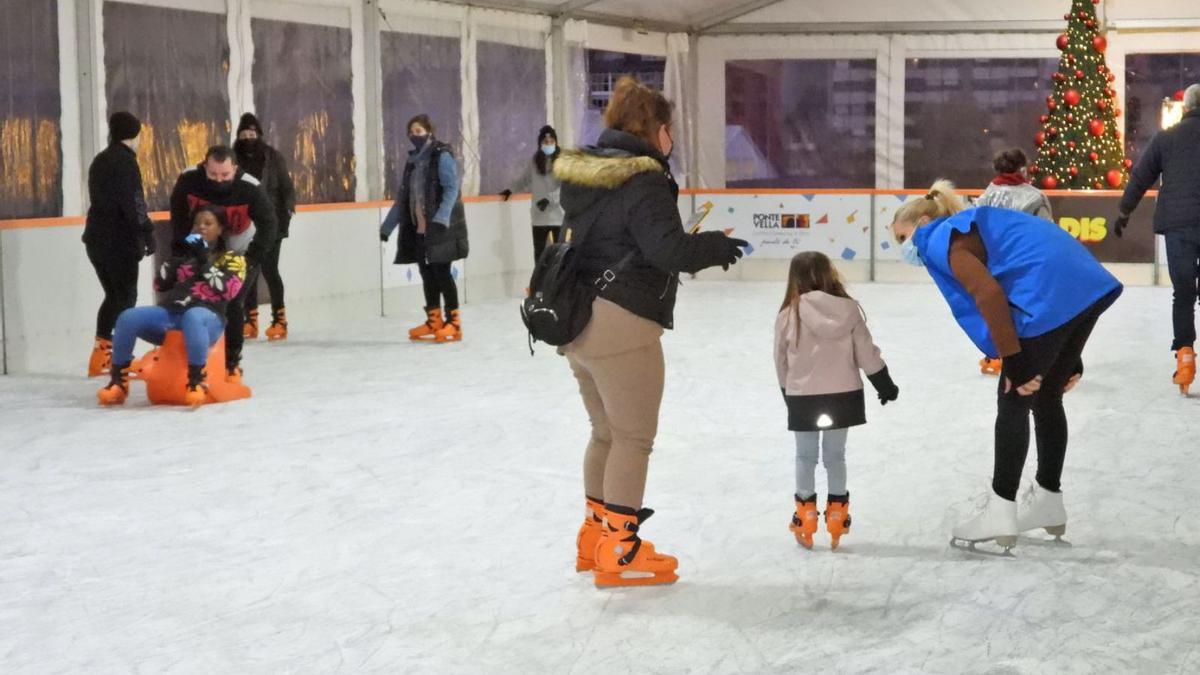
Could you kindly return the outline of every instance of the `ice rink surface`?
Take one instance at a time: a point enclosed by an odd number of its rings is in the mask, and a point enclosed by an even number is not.
[[[292,341],[248,346],[246,362],[254,399],[189,412],[148,406],[139,384],[125,409],[100,410],[93,399],[99,380],[0,376],[0,671],[7,673],[569,673],[573,672],[1200,673],[1200,399],[1182,399],[1170,383],[1170,293],[1164,289],[1130,289],[1101,322],[1085,354],[1086,376],[1068,402],[1072,439],[1064,481],[1072,548],[1046,547],[1023,538],[1014,559],[980,559],[948,548],[950,526],[989,485],[995,380],[978,374],[976,354],[932,286],[868,285],[854,287],[902,394],[884,409],[869,396],[868,425],[851,431],[848,452],[854,528],[835,554],[822,532],[813,551],[800,550],[786,527],[792,510],[793,448],[772,367],[771,334],[783,284],[689,282],[681,291],[676,330],[666,336],[667,390],[646,500],[657,512],[643,534],[681,562],[676,586],[601,592],[573,571],[574,537],[582,515],[581,461],[588,425],[565,362],[543,345],[531,359],[514,301],[468,305],[464,312],[465,343],[447,346],[410,345],[404,332],[418,318],[366,321],[335,331],[309,332],[300,313],[292,317]]]

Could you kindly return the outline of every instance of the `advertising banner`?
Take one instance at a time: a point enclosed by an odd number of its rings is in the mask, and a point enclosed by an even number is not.
[[[870,256],[871,195],[788,194],[700,194],[696,196],[697,211],[691,222],[698,222],[701,230],[723,230],[750,243],[752,257],[772,259],[789,259],[800,251],[817,250],[835,259],[867,262]]]

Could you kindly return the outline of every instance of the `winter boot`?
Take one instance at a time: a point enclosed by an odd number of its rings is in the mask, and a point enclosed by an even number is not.
[[[841,495],[828,495],[827,508],[824,515],[827,531],[831,537],[831,548],[837,549],[842,536],[849,533],[851,522],[851,517],[849,513],[849,494]]]
[[[88,378],[97,377],[109,372],[112,366],[111,362],[112,344],[111,340],[97,337],[95,340],[94,347],[89,360],[88,371]]]
[[[1019,530],[1016,513],[1016,503],[989,493],[987,504],[975,517],[954,527],[952,531],[951,545],[955,547],[975,551],[975,544],[990,541],[994,541],[1008,553],[1016,544]]]
[[[809,549],[813,547],[813,536],[818,528],[818,519],[819,513],[816,507],[816,496],[813,495],[805,499],[796,494],[795,499],[795,510],[789,528],[795,536],[797,543]]]
[[[1056,541],[1061,541],[1066,530],[1067,516],[1063,502],[1062,492],[1050,492],[1035,482],[1027,490],[1018,511],[1017,523],[1019,532],[1024,532],[1041,528],[1054,537]]]
[[[577,549],[576,572],[584,572],[593,570],[596,565],[595,559],[597,546],[604,529],[603,522],[605,512],[603,503],[588,497],[586,501],[586,509],[585,518],[579,530],[577,537]]]
[[[608,504],[605,508],[604,527],[596,549],[594,584],[599,588],[613,587],[670,584],[678,580],[676,572],[678,562],[674,557],[657,553],[652,543],[642,540],[638,535],[640,524],[650,517],[654,511],[644,508],[637,511],[627,507]]]
[[[246,316],[243,328],[243,335],[245,339],[254,340],[258,338],[258,311],[257,306],[246,310]]]
[[[1002,368],[1002,359],[992,359],[985,356],[979,363],[981,374],[990,375],[1000,375]]]
[[[266,338],[270,341],[279,341],[286,340],[288,333],[287,329],[286,310],[284,307],[280,307],[277,311],[273,309],[271,325],[265,331]]]
[[[1191,385],[1194,381],[1196,372],[1196,355],[1193,347],[1182,347],[1176,352],[1177,362],[1177,368],[1173,376],[1173,383],[1179,386],[1181,394],[1187,397]]]
[[[127,398],[129,389],[129,364],[111,365],[111,382],[97,392],[98,401],[102,405],[106,406],[123,404]]]
[[[462,337],[461,320],[459,310],[455,309],[450,311],[450,320],[446,322],[442,328],[436,332],[435,338],[438,343],[447,342],[461,341]]]
[[[437,332],[441,330],[444,326],[442,311],[439,307],[426,308],[427,318],[426,322],[414,328],[409,331],[409,338],[414,341],[435,338]]]
[[[204,371],[204,366],[193,365],[189,364],[188,369],[188,377],[187,388],[185,394],[185,404],[192,408],[196,408],[207,402],[208,388],[205,382],[206,375]]]

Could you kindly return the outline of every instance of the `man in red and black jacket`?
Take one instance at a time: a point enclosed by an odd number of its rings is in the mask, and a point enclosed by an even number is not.
[[[274,243],[278,226],[274,207],[256,179],[238,168],[234,152],[226,146],[214,146],[208,150],[204,162],[183,172],[177,180],[171,197],[172,247],[174,253],[181,254],[186,250],[185,239],[192,229],[192,216],[199,207],[209,204],[224,207],[230,227],[225,236],[231,250],[245,255],[247,263],[246,288],[253,286],[250,282],[259,272],[264,256]],[[240,381],[245,292],[227,304],[225,338],[228,379]]]

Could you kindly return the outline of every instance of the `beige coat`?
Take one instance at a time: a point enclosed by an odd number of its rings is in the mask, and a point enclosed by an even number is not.
[[[858,303],[851,299],[837,297],[817,290],[802,295],[799,302],[799,333],[796,329],[797,312],[788,310],[778,314],[775,330],[775,361],[779,384],[788,396],[813,396],[863,390],[863,383],[859,371],[872,375],[886,367],[868,329]]]

